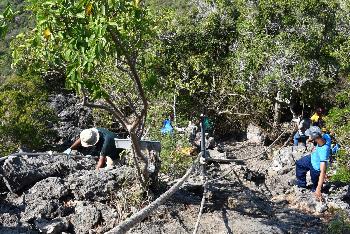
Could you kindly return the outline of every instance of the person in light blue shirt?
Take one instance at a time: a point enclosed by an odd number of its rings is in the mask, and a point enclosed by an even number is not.
[[[161,133],[165,135],[166,134],[173,134],[173,127],[171,122],[171,118],[166,118],[163,122],[162,124]]]
[[[307,131],[306,130],[306,135],[310,137],[317,145],[315,150],[311,155],[307,155],[296,161],[296,171],[297,183],[298,187],[305,188],[307,184],[306,181],[306,175],[309,170],[310,174],[312,183],[312,190],[315,194],[316,198],[320,200],[322,199],[322,195],[321,191],[324,181],[326,175],[326,171],[330,155],[330,147],[325,139],[322,135],[321,128],[314,126]]]
[[[330,135],[328,133],[324,133],[322,137],[323,137],[326,142],[326,144],[330,149],[332,144],[332,139]]]

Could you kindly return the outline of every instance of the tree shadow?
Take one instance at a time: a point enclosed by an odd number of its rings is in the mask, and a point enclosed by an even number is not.
[[[235,175],[235,180],[226,182],[216,182],[209,185],[210,196],[205,205],[205,211],[208,212],[220,211],[227,231],[229,233],[234,233],[233,229],[229,224],[234,220],[230,220],[229,212],[234,212],[241,216],[254,219],[258,219],[260,223],[279,230],[285,233],[306,233],[322,233],[322,221],[318,216],[303,212],[297,209],[293,209],[288,206],[288,201],[284,200],[276,202],[271,200],[271,196],[268,191],[268,195],[262,192],[253,190],[245,185],[237,173],[233,172]],[[191,189],[187,188],[179,190],[176,194],[168,203],[168,205],[183,204],[200,205],[200,201],[204,191],[196,186],[196,189]]]
[[[230,226],[229,226],[227,214],[227,211],[225,207],[223,207],[221,211],[222,211],[222,215],[225,226],[227,230],[227,233],[229,234],[233,234],[233,232]]]

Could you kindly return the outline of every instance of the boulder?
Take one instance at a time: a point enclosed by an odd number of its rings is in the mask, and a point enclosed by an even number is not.
[[[35,221],[35,227],[41,232],[39,233],[50,234],[59,234],[63,232],[68,230],[69,226],[69,223],[66,218],[56,218],[52,220],[50,220],[42,219],[42,218]]]
[[[128,167],[124,166],[119,168],[111,170],[100,170],[99,172],[93,171],[79,171],[75,173],[71,174],[67,177],[67,184],[72,192],[75,198],[79,200],[102,201],[110,200],[112,195],[117,193],[118,189],[121,185],[121,184],[127,180],[132,181],[136,180],[136,174]]]
[[[69,217],[75,233],[89,233],[90,230],[95,228],[95,226],[97,226],[100,221],[101,217],[101,213],[93,204],[89,204],[83,201],[78,201],[75,208],[75,213]]]
[[[26,204],[24,212],[21,213],[21,221],[24,222],[30,222],[34,221],[39,218],[52,219],[56,217],[58,213],[57,212],[60,203],[59,200],[55,199],[47,200],[43,200],[39,198],[35,202],[27,204]]]
[[[60,199],[68,194],[68,189],[66,185],[64,185],[64,181],[60,178],[56,177],[49,177],[38,182],[30,189],[28,191],[25,195],[25,201],[27,204],[32,203],[39,199],[47,200],[54,199]]]
[[[95,160],[91,158],[84,158],[83,160],[75,161],[72,157],[68,158],[65,156],[54,156],[47,154],[49,155],[44,155],[32,157],[22,156],[12,156],[7,159],[4,163],[1,169],[1,173],[6,186],[9,191],[14,192],[19,192],[33,185],[37,182],[48,177],[63,176],[67,174],[71,171],[82,169],[90,169],[94,168]]]
[[[291,171],[295,166],[295,162],[308,152],[304,146],[288,146],[290,147],[285,147],[273,153],[273,161],[271,166],[269,169],[270,172],[274,172],[280,175],[286,174],[287,173]]]
[[[78,104],[81,100],[77,96],[72,93],[59,93],[49,96],[49,103],[50,107],[54,110],[57,115],[59,119],[58,123],[54,126],[54,130],[58,131],[58,137],[57,141],[59,145],[61,145],[62,149],[69,147],[75,140],[83,129],[88,128],[93,126],[93,117],[91,108],[84,107]]]
[[[100,225],[96,228],[96,232],[99,233],[104,233],[108,231],[117,225],[117,219],[119,216],[117,210],[112,207],[105,204],[99,202],[95,202],[94,204],[96,208],[100,211],[101,215],[101,225]]]
[[[266,138],[261,129],[261,128],[253,124],[249,124],[247,128],[247,140],[249,143],[258,144],[263,144]]]

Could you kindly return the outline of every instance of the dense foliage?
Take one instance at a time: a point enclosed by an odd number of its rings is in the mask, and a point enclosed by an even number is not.
[[[47,95],[44,90],[44,86],[42,80],[38,77],[32,77],[29,79],[23,77],[13,76],[4,82],[0,87],[0,114],[1,118],[0,125],[0,155],[6,155],[17,150],[20,146],[34,150],[41,150],[50,148],[49,144],[53,142],[56,133],[49,129],[55,122],[55,116],[53,112],[47,105]]]
[[[266,124],[281,121],[278,112],[289,107],[294,114],[300,114],[302,107],[330,106],[334,100],[328,96],[329,91],[342,77],[347,76],[348,65],[343,56],[348,53],[349,29],[348,13],[350,4],[340,1],[244,1],[236,1],[202,1],[189,17],[182,18],[175,16],[165,23],[160,38],[160,45],[157,52],[160,56],[157,73],[165,87],[179,94],[180,110],[187,112],[189,106],[191,111],[202,112],[203,107],[214,115],[219,115],[220,123],[227,117],[231,124],[238,121],[242,123],[253,120]],[[293,117],[288,109],[285,113]]]
[[[73,1],[55,0],[29,0],[12,2],[14,12],[19,10],[19,14],[26,15],[25,5],[33,14],[33,25],[29,25],[27,30],[13,30],[14,26],[28,26],[21,21],[10,21],[10,33],[0,47],[0,62],[5,67],[1,74],[6,75],[10,69],[7,45],[15,33],[18,37],[12,42],[13,61],[18,73],[26,71],[44,74],[49,70],[65,73],[67,78],[67,86],[85,95],[89,99],[109,107],[104,110],[118,109],[116,120],[127,123],[136,121],[136,125],[145,121],[149,104],[152,113],[162,110],[155,119],[161,125],[161,115],[175,110],[180,119],[188,120],[206,111],[215,124],[216,134],[222,135],[243,130],[248,122],[255,122],[267,128],[275,127],[282,121],[289,121],[304,109],[314,109],[319,106],[325,107],[329,113],[327,121],[328,126],[336,131],[339,142],[344,146],[348,145],[350,126],[349,80],[350,62],[350,0],[344,0],[273,0],[252,1],[238,0],[223,0],[161,1],[157,0],[133,1],[120,0],[100,1],[77,0]],[[159,126],[152,123],[152,115],[143,127],[142,123],[137,130],[142,133],[144,129],[155,128],[152,137],[159,138]],[[177,142],[169,142],[164,139],[170,151],[176,151]],[[0,9],[5,9],[6,1],[0,4]],[[135,77],[141,81],[135,87]]]
[[[6,76],[10,75],[13,71],[11,69],[11,64],[12,60],[10,47],[10,43],[13,38],[20,33],[24,32],[34,23],[30,20],[29,13],[25,9],[25,4],[24,0],[2,0],[0,3],[0,13],[3,12],[6,14],[4,11],[8,10],[7,14],[8,18],[8,22],[2,22],[1,17],[0,18],[0,72],[0,83],[5,80]],[[3,31],[3,33],[7,33],[2,35],[1,35]],[[10,15],[13,14],[13,17]]]

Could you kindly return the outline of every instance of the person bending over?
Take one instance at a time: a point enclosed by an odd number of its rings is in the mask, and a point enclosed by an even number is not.
[[[106,164],[108,169],[113,168],[119,158],[119,154],[124,150],[117,148],[116,149],[115,138],[119,138],[118,135],[104,128],[92,128],[83,130],[80,134],[80,137],[74,142],[72,146],[63,152],[69,155],[72,150],[77,150],[80,146],[87,147],[94,147],[98,151],[100,155],[99,160],[96,166],[96,170],[98,170]]]

